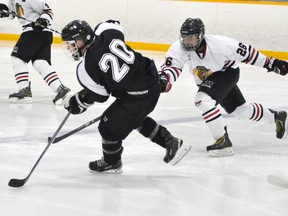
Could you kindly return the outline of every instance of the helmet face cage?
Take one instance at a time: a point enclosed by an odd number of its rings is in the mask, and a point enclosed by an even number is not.
[[[84,47],[92,42],[94,38],[95,34],[87,22],[79,20],[74,20],[65,26],[62,30],[62,39],[64,47],[64,52],[66,55],[69,54],[68,56],[73,59],[75,60],[79,60],[82,55],[81,51],[81,47],[80,50],[77,45],[77,40],[81,40],[83,42],[84,46]]]
[[[76,44],[75,40],[71,40],[69,41],[63,41],[62,43],[62,47],[65,55],[69,58],[76,61],[80,60],[81,55],[80,54],[79,50]]]
[[[185,20],[185,21],[182,25],[180,30],[180,34],[179,39],[182,46],[186,51],[195,51],[200,47],[201,43],[203,40],[205,32],[205,27],[201,19],[197,18],[195,19],[189,18]]]

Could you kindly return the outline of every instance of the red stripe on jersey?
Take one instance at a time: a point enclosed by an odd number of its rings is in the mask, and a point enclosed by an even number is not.
[[[46,9],[48,10],[44,10],[42,11],[50,16],[54,16],[54,15],[51,9]]]
[[[265,62],[264,67],[267,67],[268,63],[269,65],[270,59],[271,58],[266,57],[266,58]]]
[[[246,61],[246,65],[248,63],[254,58],[256,50],[255,49],[254,47],[253,49],[249,59]]]
[[[227,60],[227,62],[223,67],[222,69],[225,69],[230,67],[236,62],[234,61],[229,60],[228,62]]]
[[[223,68],[225,68],[230,64],[231,60],[228,60],[225,64]]]
[[[162,69],[162,71],[169,69],[170,69],[175,72],[172,73],[178,78],[179,77],[181,72],[179,72],[179,71],[176,67],[172,67],[164,66]]]

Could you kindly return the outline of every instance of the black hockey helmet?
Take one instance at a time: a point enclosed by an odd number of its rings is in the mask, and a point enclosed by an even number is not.
[[[205,32],[205,28],[204,24],[201,19],[197,18],[187,18],[183,24],[182,25],[180,31],[180,38],[179,36],[180,42],[181,44],[184,49],[188,51],[196,50],[199,48],[204,37]]]
[[[94,31],[92,29],[89,24],[85,21],[81,20],[74,20],[66,25],[62,30],[62,40],[65,41],[81,39],[85,44],[87,44],[91,43],[95,35]]]
[[[87,22],[82,20],[74,20],[66,25],[62,30],[61,37],[62,37],[62,41],[65,42],[66,50],[69,50],[72,54],[72,58],[75,60],[79,60],[82,55],[79,51],[77,46],[76,43],[77,40],[81,40],[84,44],[84,46],[89,45],[93,40],[95,36],[95,33]]]

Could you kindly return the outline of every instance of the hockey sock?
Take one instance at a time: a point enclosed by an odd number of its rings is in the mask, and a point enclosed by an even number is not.
[[[54,70],[49,64],[47,61],[43,60],[37,60],[33,62],[33,66],[39,73],[47,84],[49,86],[52,88],[53,92],[57,93],[57,90],[58,88],[61,84],[60,80],[57,73]]]
[[[107,163],[112,164],[113,164],[121,160],[121,155],[123,151],[122,142],[122,140],[116,141],[109,141],[102,138],[102,148],[104,159]]]
[[[13,56],[11,56],[11,60],[13,67],[15,79],[17,86],[18,89],[20,90],[28,86],[29,86],[29,78],[28,67],[26,63],[22,60]]]
[[[246,103],[236,108],[236,110],[232,113],[234,114],[241,119],[249,119],[253,121],[270,123],[268,124],[274,123],[274,113],[272,113],[269,109],[258,103],[249,103],[251,104]]]

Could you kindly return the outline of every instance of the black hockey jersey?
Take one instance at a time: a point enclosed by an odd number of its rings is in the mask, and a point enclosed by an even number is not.
[[[95,101],[102,102],[106,101],[110,94],[115,97],[120,97],[123,95],[127,95],[137,96],[148,93],[148,88],[157,81],[157,70],[153,61],[132,50],[125,42],[123,30],[119,23],[110,21],[101,23],[94,29],[96,37],[87,50],[84,55],[83,61],[77,66],[77,77],[80,84],[94,94]]]

